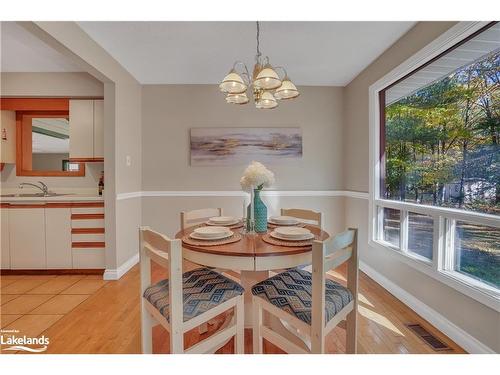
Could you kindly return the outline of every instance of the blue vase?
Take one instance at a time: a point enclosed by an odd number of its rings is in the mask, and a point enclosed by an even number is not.
[[[260,233],[267,232],[267,208],[260,196],[261,189],[254,189],[254,231]],[[250,230],[249,225],[251,205],[247,206],[247,229]]]

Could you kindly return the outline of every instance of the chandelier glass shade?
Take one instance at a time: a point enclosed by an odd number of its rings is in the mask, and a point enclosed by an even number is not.
[[[257,52],[255,58],[256,62],[253,68],[253,73],[251,76],[245,63],[238,61],[234,63],[232,68],[219,85],[219,89],[226,95],[226,102],[230,104],[245,104],[249,102],[249,97],[246,92],[250,87],[256,108],[263,109],[270,109],[278,107],[278,100],[292,99],[299,96],[299,92],[296,87],[289,78],[286,71],[283,67],[276,67],[271,65],[268,57],[262,58],[259,46],[260,40],[259,36],[260,32],[260,25],[257,21]],[[282,79],[278,73],[278,70],[283,73]],[[237,67],[241,68],[238,73]]]

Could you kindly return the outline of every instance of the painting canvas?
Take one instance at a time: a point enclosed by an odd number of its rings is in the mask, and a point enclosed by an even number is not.
[[[190,136],[191,166],[215,166],[242,165],[255,160],[264,163],[270,163],[296,159],[302,157],[302,138],[301,129],[297,127],[291,128],[192,128]]]

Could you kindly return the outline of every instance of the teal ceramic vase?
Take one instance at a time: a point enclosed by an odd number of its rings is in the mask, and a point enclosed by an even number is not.
[[[261,189],[254,189],[254,228],[255,232],[262,233],[267,231],[267,208],[260,196]],[[247,230],[251,230],[250,225],[250,220],[251,214],[250,216],[251,204],[247,208]]]

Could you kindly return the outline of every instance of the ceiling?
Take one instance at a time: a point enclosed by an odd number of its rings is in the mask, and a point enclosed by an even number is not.
[[[79,22],[80,26],[143,84],[216,84],[226,75],[235,60],[242,60],[248,65],[253,65],[256,47],[256,26],[254,22]],[[284,66],[295,83],[301,85],[345,86],[376,58],[413,26],[416,22],[261,22],[260,36],[262,53],[269,56],[273,65]]]
[[[68,58],[51,47],[15,22],[1,22],[1,72],[78,72],[83,70],[76,65]]]
[[[82,29],[106,50],[142,84],[216,84],[225,76],[235,60],[243,60],[250,68],[254,61],[256,46],[256,22],[78,22]],[[415,24],[415,22],[261,22],[260,43],[262,53],[269,56],[272,64],[285,67],[293,81],[299,85],[344,86],[348,83]],[[2,55],[2,72],[57,72],[82,71],[74,63],[15,23],[2,21],[1,49]]]

